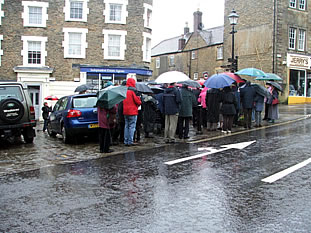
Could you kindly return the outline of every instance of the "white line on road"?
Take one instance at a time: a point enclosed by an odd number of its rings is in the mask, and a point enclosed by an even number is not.
[[[309,158],[309,159],[302,162],[298,164],[284,170],[266,178],[261,180],[261,181],[269,183],[272,183],[280,179],[297,170],[311,163],[311,158]]]

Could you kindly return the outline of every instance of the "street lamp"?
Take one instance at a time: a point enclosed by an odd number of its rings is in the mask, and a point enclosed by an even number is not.
[[[238,20],[239,16],[234,9],[233,9],[229,15],[228,17],[230,24],[231,26],[232,24],[232,31],[229,33],[232,34],[232,55],[231,60],[229,57],[228,61],[231,62],[231,72],[236,72],[238,70],[237,67],[237,63],[238,59],[237,55],[235,58],[234,53],[234,34],[238,31],[235,31],[235,25],[237,25]]]

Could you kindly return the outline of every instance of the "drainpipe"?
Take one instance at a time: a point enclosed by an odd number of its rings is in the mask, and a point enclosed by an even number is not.
[[[277,37],[276,39],[277,28],[276,15],[277,17],[276,13],[277,7],[277,0],[274,0],[273,17],[273,58],[272,63],[273,61],[272,68],[273,66],[272,73],[276,73],[277,69],[276,64],[277,63],[276,58],[276,41]]]

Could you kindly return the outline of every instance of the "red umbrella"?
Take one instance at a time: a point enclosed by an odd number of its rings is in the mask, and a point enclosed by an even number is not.
[[[47,100],[58,100],[58,97],[54,96],[48,96],[43,99]]]
[[[244,83],[245,81],[239,76],[233,73],[227,72],[222,73],[225,74],[236,81],[238,83]]]

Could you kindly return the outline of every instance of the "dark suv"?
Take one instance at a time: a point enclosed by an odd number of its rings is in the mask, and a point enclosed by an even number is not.
[[[5,140],[23,135],[24,141],[27,143],[32,143],[35,136],[35,132],[34,128],[36,125],[35,114],[35,110],[32,104],[26,85],[21,83],[15,82],[0,82],[0,139],[5,139]]]

